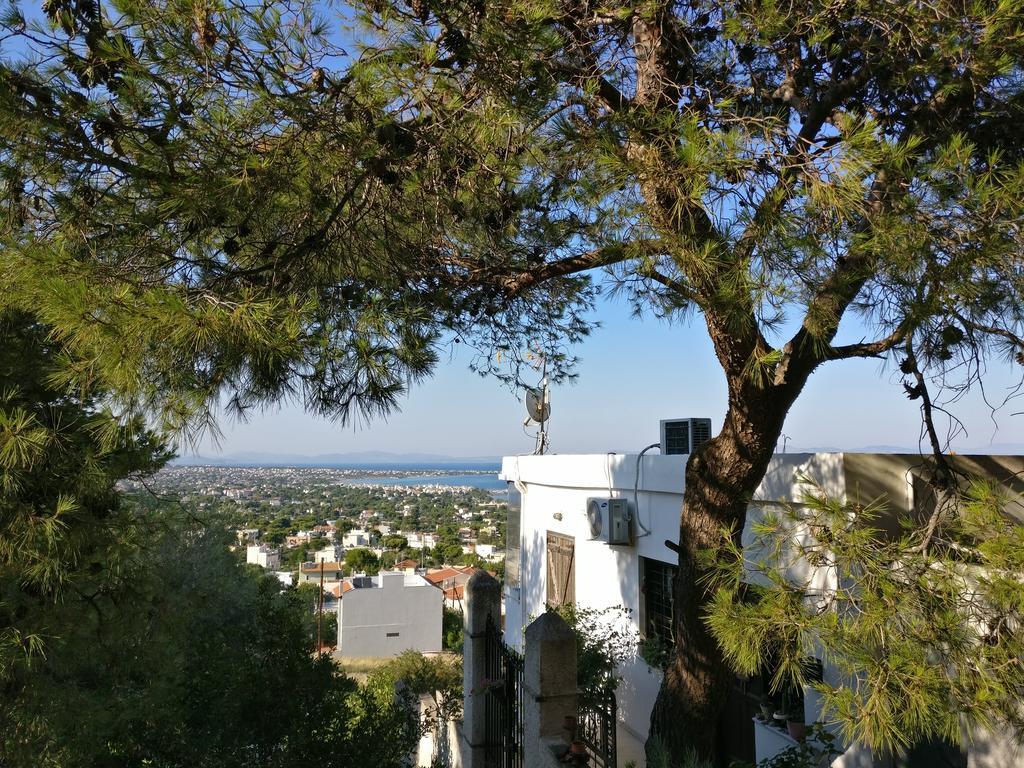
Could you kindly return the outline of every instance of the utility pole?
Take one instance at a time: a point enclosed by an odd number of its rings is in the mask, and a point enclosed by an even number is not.
[[[323,598],[324,575],[324,563],[322,559],[320,561],[320,574],[319,585],[320,589],[318,597],[317,633],[317,654],[321,653],[323,648],[322,641],[322,620],[324,597]]]

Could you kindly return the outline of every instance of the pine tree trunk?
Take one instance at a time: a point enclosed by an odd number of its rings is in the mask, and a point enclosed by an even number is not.
[[[778,439],[789,403],[774,402],[763,396],[739,405],[732,397],[722,432],[690,457],[687,467],[679,540],[679,567],[675,583],[674,610],[675,648],[652,713],[651,732],[677,763],[689,749],[696,749],[703,757],[715,757],[716,726],[734,678],[703,619],[712,594],[703,583],[707,570],[700,560],[701,550],[719,548],[723,529],[731,529],[739,537],[745,521],[747,505],[764,475]],[[653,738],[648,743],[648,757],[652,757]]]

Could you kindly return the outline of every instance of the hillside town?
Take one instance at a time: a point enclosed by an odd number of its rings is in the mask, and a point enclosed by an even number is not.
[[[319,593],[310,602],[310,610],[330,617],[330,632],[321,634],[322,647],[334,647],[338,657],[392,657],[407,649],[435,653],[441,651],[443,609],[461,611],[465,583],[481,569],[500,578],[504,572],[507,493],[444,484],[450,473],[435,470],[436,481],[423,485],[382,484],[378,481],[423,475],[421,470],[258,467],[171,466],[142,483],[124,482],[125,493],[142,501],[156,497],[172,497],[197,517],[215,520],[235,536],[231,547],[242,561],[274,575],[284,587],[308,585]],[[391,626],[386,643],[361,639],[366,627]],[[459,473],[493,478],[493,472],[459,469]],[[429,592],[417,589],[422,586],[435,588]]]

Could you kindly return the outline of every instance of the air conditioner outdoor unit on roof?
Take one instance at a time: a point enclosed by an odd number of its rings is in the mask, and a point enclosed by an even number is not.
[[[711,420],[707,418],[685,418],[679,419],[662,420],[660,424],[661,450],[662,455],[671,455],[690,454],[711,438]]]

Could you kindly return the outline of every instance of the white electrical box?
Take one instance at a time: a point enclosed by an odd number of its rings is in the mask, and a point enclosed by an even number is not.
[[[631,545],[631,517],[628,500],[619,498],[588,498],[586,512],[590,529],[591,540],[599,540],[611,545]]]
[[[679,419],[661,420],[660,425],[660,446],[662,455],[676,455],[692,453],[704,443],[711,439],[711,420],[707,418],[685,418]]]

